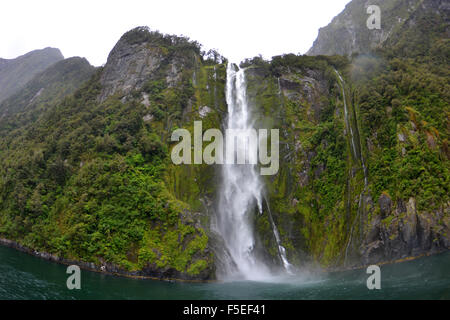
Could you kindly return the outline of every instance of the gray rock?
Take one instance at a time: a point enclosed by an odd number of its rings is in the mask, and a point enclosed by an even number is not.
[[[417,211],[415,199],[411,197],[407,202],[398,199],[396,209],[392,211],[390,197],[380,197],[379,206],[384,208],[384,212],[390,212],[391,219],[382,220],[381,216],[375,215],[369,223],[368,227],[363,234],[363,240],[359,249],[362,264],[376,263],[382,261],[392,261],[411,256],[417,256],[426,253],[431,253],[438,252],[449,249],[450,221],[448,206],[431,212]]]
[[[138,44],[130,45],[125,40],[121,39],[112,50],[109,56],[100,80],[102,87],[102,91],[99,100],[103,101],[109,96],[120,90],[125,95],[130,93],[132,89],[142,87],[146,79],[149,79],[154,72],[158,69],[165,56],[161,49],[156,46],[152,46],[145,42]]]
[[[154,79],[165,79],[168,87],[174,87],[180,84],[182,71],[187,65],[192,66],[199,57],[195,50],[170,50],[160,44],[162,35],[150,32],[148,29],[140,27],[128,32],[119,40],[109,55],[100,79],[102,86],[102,91],[99,97],[100,102],[104,101],[107,97],[116,93],[120,93],[124,96],[128,96],[132,91],[141,89],[147,81]],[[172,45],[176,46],[178,42],[188,41],[184,38],[174,38],[171,40]],[[144,104],[146,103],[144,96]],[[137,37],[137,40],[132,37]]]
[[[207,116],[212,110],[212,109],[207,106],[203,106],[199,108],[199,114],[201,118],[203,118]]]
[[[378,201],[380,208],[380,210],[382,217],[385,217],[391,213],[391,207],[392,201],[390,197],[386,194],[383,193],[380,197]]]
[[[154,118],[152,114],[148,114],[144,116],[143,119],[144,122],[148,122],[152,120],[154,119],[152,118]]]

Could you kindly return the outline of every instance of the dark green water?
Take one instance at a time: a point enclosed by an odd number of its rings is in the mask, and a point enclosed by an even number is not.
[[[4,247],[0,247],[0,299],[450,299],[450,252],[396,264],[381,266],[381,290],[368,290],[366,286],[367,275],[365,269],[315,275],[309,274],[275,279],[270,282],[256,282],[196,283],[174,283],[161,281],[139,280],[117,277],[85,271],[81,271],[81,290],[68,290],[66,286],[67,275],[65,266],[50,262]]]

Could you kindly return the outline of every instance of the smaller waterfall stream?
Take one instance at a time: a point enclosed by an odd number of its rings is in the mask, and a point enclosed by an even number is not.
[[[359,159],[361,163],[361,165],[363,169],[365,188],[367,188],[368,183],[367,174],[367,169],[366,167],[364,158],[362,154],[362,146],[360,138],[358,133],[358,144],[360,149],[359,154],[359,156],[358,156],[356,147],[355,138],[350,120],[349,119],[347,103],[345,88],[345,84],[343,79],[339,72],[335,69],[335,72],[339,78],[342,91],[344,107],[344,116],[346,124],[346,126],[350,132],[352,148],[355,159]]]
[[[339,77],[342,91],[344,107],[344,117],[346,124],[346,126],[350,133],[351,137],[352,150],[355,158],[356,160],[358,157],[356,151],[355,139],[354,136],[352,127],[350,121],[349,121],[347,104],[345,91],[344,87],[344,83],[343,79],[340,74],[336,69],[335,71],[338,76]]]
[[[355,159],[359,159],[361,166],[363,170],[364,180],[364,188],[359,195],[357,215],[354,220],[351,227],[350,234],[346,247],[345,246],[344,265],[345,265],[347,260],[348,252],[352,239],[355,226],[362,209],[363,197],[367,189],[368,185],[367,169],[364,158],[362,152],[362,145],[360,136],[358,132],[359,156],[356,148],[355,137],[350,120],[348,114],[347,101],[345,89],[345,84],[343,79],[339,72],[335,68],[335,72],[339,78],[342,91],[344,107],[344,115],[346,126],[350,133],[353,152]],[[356,128],[357,132],[358,130],[357,126]]]
[[[282,245],[280,236],[278,230],[275,223],[274,223],[272,215],[268,201],[266,200],[267,207],[269,219],[275,239],[277,243],[278,251],[280,258],[283,264],[284,269],[290,274],[292,274],[294,269],[294,268],[289,262],[287,258],[286,251],[286,250],[283,245]]]

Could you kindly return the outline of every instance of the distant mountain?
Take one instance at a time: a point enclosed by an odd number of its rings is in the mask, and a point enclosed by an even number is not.
[[[311,55],[332,55],[336,54],[349,56],[354,53],[367,53],[379,48],[393,45],[399,42],[408,42],[415,39],[422,34],[419,41],[408,46],[416,50],[418,46],[426,49],[428,44],[436,32],[443,33],[448,36],[448,19],[450,6],[448,1],[440,0],[354,0],[348,4],[344,10],[332,20],[330,24],[319,30],[319,34],[312,47],[306,54]],[[376,5],[380,7],[381,29],[369,29],[366,24],[369,17],[366,9],[371,5]],[[423,28],[424,24],[424,18],[428,24]],[[404,37],[409,34],[408,40]]]
[[[52,104],[65,96],[72,93],[79,88],[81,84],[89,79],[95,71],[95,67],[91,66],[85,58],[73,57],[55,63],[40,73],[39,73],[19,91],[0,103],[0,118],[9,115],[27,110],[40,104]]]
[[[64,59],[62,54],[59,49],[53,48],[47,48],[39,50],[35,50],[14,59],[0,59],[0,102],[6,99],[25,86],[27,82],[31,80],[34,76],[43,71],[52,64]]]

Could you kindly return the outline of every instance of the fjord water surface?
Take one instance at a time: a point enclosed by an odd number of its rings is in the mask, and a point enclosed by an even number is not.
[[[66,266],[47,261],[6,247],[0,247],[0,299],[195,299],[353,299],[450,299],[450,251],[440,254],[400,263],[381,266],[381,290],[368,290],[366,285],[367,275],[364,269],[330,273],[305,273],[293,276],[274,278],[267,282],[255,281],[244,281],[205,283],[187,283],[132,279],[112,276],[81,270],[81,290],[68,290],[66,286],[67,277]]]

